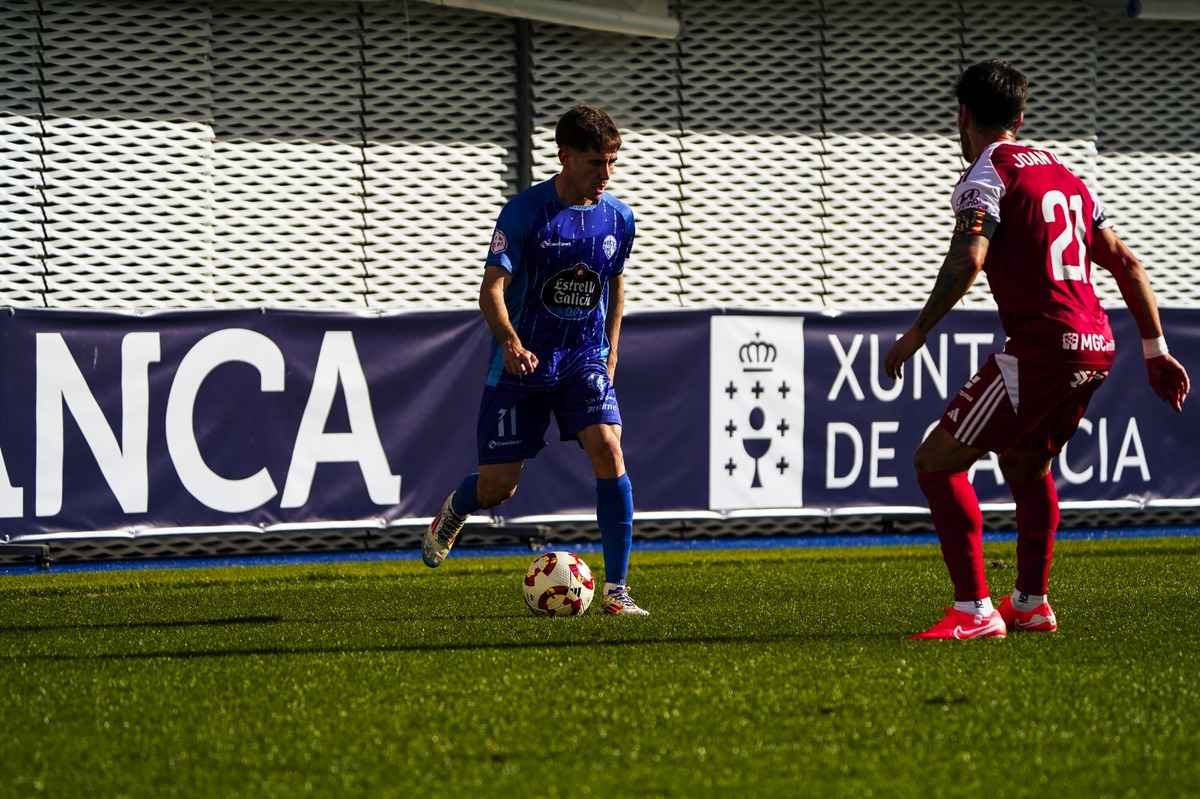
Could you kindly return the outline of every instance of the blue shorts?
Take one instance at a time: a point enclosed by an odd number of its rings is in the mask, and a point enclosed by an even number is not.
[[[563,441],[576,440],[582,429],[595,424],[622,425],[615,390],[603,365],[588,366],[565,377],[554,387],[486,386],[482,397],[477,428],[478,462],[483,465],[516,462],[535,457],[545,445],[544,435],[553,412]]]

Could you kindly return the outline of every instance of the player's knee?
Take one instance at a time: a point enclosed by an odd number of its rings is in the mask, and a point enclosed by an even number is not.
[[[1047,453],[1022,450],[1011,450],[1000,453],[999,462],[1002,473],[1010,484],[1030,481],[1044,477],[1051,465],[1052,456]]]
[[[613,433],[607,432],[600,441],[589,448],[588,454],[598,472],[619,472],[623,464],[623,454],[619,439]]]
[[[597,454],[597,458],[604,463],[616,465],[623,461],[623,453],[619,443],[614,439],[608,443],[607,441]]]
[[[913,457],[913,467],[917,473],[937,471],[937,464],[933,452],[924,443],[918,447]]]

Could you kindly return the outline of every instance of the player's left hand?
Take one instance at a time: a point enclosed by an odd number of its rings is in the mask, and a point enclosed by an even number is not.
[[[884,373],[895,381],[901,380],[903,374],[903,364],[925,345],[925,334],[918,328],[914,326],[905,332],[894,344],[889,351],[884,361]]]
[[[1186,369],[1170,353],[1153,358],[1147,359],[1146,364],[1148,379],[1156,395],[1178,412],[1182,411],[1183,405],[1190,390],[1190,380]]]

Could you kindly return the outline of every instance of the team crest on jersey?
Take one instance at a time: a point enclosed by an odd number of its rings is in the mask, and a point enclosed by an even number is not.
[[[607,259],[612,259],[617,249],[617,241],[614,235],[609,234],[603,239],[602,248]]]
[[[505,251],[508,246],[506,236],[502,230],[496,229],[492,238],[490,250],[492,254],[499,254]]]

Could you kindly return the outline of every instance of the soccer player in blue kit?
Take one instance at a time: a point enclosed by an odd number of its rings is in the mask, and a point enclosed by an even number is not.
[[[604,111],[580,104],[559,119],[555,133],[562,169],[557,175],[518,194],[501,211],[488,254],[480,294],[480,308],[495,338],[477,425],[478,472],[468,475],[446,499],[423,539],[423,561],[434,568],[448,556],[469,514],[479,509],[495,507],[514,496],[525,460],[536,456],[545,445],[543,437],[553,412],[563,441],[579,441],[591,461],[596,478],[597,512],[605,563],[602,609],[608,614],[649,615],[631,599],[625,579],[632,545],[632,492],[621,449],[621,418],[613,385],[623,307],[623,270],[635,235],[632,209],[605,192],[622,142],[616,124]]]

